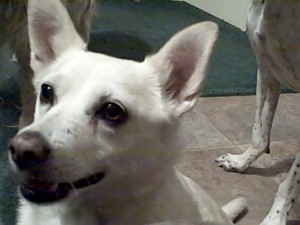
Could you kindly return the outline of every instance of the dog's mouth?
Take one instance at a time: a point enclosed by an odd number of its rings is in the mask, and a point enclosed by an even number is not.
[[[56,202],[63,199],[67,197],[72,190],[77,189],[81,189],[96,184],[104,178],[104,173],[99,173],[83,178],[71,183],[58,183],[44,182],[37,180],[28,178],[24,181],[20,187],[20,191],[23,197],[29,201],[33,203],[39,204],[43,204]]]

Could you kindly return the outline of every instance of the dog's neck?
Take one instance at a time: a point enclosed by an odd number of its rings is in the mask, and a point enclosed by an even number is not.
[[[157,176],[153,177],[148,177],[147,183],[144,178],[141,182],[136,182],[134,186],[132,181],[124,182],[121,185],[119,181],[114,184],[110,184],[105,188],[101,187],[101,194],[96,191],[87,190],[65,201],[65,205],[57,207],[58,214],[64,214],[63,218],[67,220],[63,222],[63,224],[72,224],[72,221],[67,221],[71,218],[74,219],[74,218],[83,219],[83,217],[93,217],[101,224],[101,220],[105,224],[119,224],[114,220],[126,221],[126,218],[132,218],[132,216],[136,215],[146,221],[139,221],[138,223],[146,224],[153,221],[147,221],[147,217],[142,215],[149,213],[149,210],[164,206],[165,202],[161,202],[160,196],[164,196],[164,198],[169,195],[169,200],[176,198],[170,191],[170,185],[175,191],[179,185],[180,187],[177,177],[175,168],[172,166],[167,168],[157,171]],[[91,187],[97,189],[102,185],[100,183],[99,186]],[[75,215],[80,215],[80,218],[79,218]],[[139,201],[143,198],[143,202]],[[89,215],[85,214],[89,211]],[[156,219],[160,219],[159,215]],[[130,221],[126,224],[131,224]]]

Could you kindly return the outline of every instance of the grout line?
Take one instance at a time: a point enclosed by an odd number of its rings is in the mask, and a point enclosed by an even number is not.
[[[221,134],[230,142],[233,144],[231,145],[235,145],[237,144],[222,131],[217,127],[216,127],[205,113],[200,110],[200,113],[204,116],[211,126],[215,129]]]
[[[197,147],[185,149],[183,150],[186,151],[193,152],[207,150],[216,150],[222,148],[228,148],[237,147],[242,150],[244,150],[240,147],[242,146],[249,145],[252,143],[239,144],[235,144],[235,143],[232,145],[225,145],[215,146],[207,147],[197,148]],[[281,140],[271,141],[271,145],[273,143],[277,143],[285,141],[298,141],[298,139],[296,138],[292,138],[290,139],[285,139]]]
[[[240,145],[237,145],[233,144],[235,145],[230,145],[214,146],[210,147],[196,148],[192,148],[186,149],[183,151],[194,152],[206,150],[216,150],[222,148],[226,148],[237,147],[241,149],[239,146]]]

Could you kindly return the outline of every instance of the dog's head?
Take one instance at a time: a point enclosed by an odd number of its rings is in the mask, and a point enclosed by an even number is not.
[[[34,72],[34,80],[37,96],[35,118],[33,123],[19,132],[10,142],[10,157],[16,167],[23,172],[25,177],[21,189],[22,195],[31,202],[40,203],[54,202],[65,198],[76,189],[76,193],[95,187],[102,188],[102,193],[124,190],[129,191],[135,185],[155,184],[160,181],[166,172],[172,168],[178,155],[178,139],[177,130],[178,118],[193,107],[204,84],[206,67],[217,35],[217,27],[214,23],[206,22],[194,25],[175,35],[158,53],[146,58],[143,63],[119,59],[86,51],[85,44],[77,33],[66,11],[59,0],[29,0],[28,18],[31,52],[31,65]]]

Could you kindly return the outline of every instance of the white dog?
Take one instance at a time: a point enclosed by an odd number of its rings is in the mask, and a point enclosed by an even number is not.
[[[242,172],[262,154],[269,151],[270,139],[270,134],[272,123],[280,93],[280,84],[284,84],[292,88],[297,91],[300,91],[300,1],[286,0],[288,1],[276,0],[253,0],[249,13],[248,20],[248,32],[251,43],[256,55],[259,67],[257,79],[257,102],[255,122],[252,135],[252,144],[250,148],[241,155],[235,155],[229,154],[222,156],[216,160],[220,166],[227,170],[231,171]],[[271,211],[262,224],[267,225],[285,225],[288,213],[291,207],[300,191],[300,154],[299,152],[286,180],[279,186]]]
[[[59,0],[29,0],[28,12],[30,44],[32,52],[31,63],[34,73],[34,84],[38,95],[34,121],[31,125],[21,130],[10,142],[10,159],[15,167],[24,174],[24,180],[20,187],[21,199],[18,214],[18,225],[98,225],[102,224],[117,225],[166,224],[180,224],[227,225],[232,224],[231,220],[244,209],[244,199],[239,199],[222,209],[197,185],[174,168],[175,163],[180,154],[180,136],[177,131],[179,123],[179,117],[193,107],[204,84],[206,67],[217,35],[217,26],[210,21],[191,26],[173,37],[159,52],[140,63],[85,51],[85,44],[77,33],[65,9]]]

